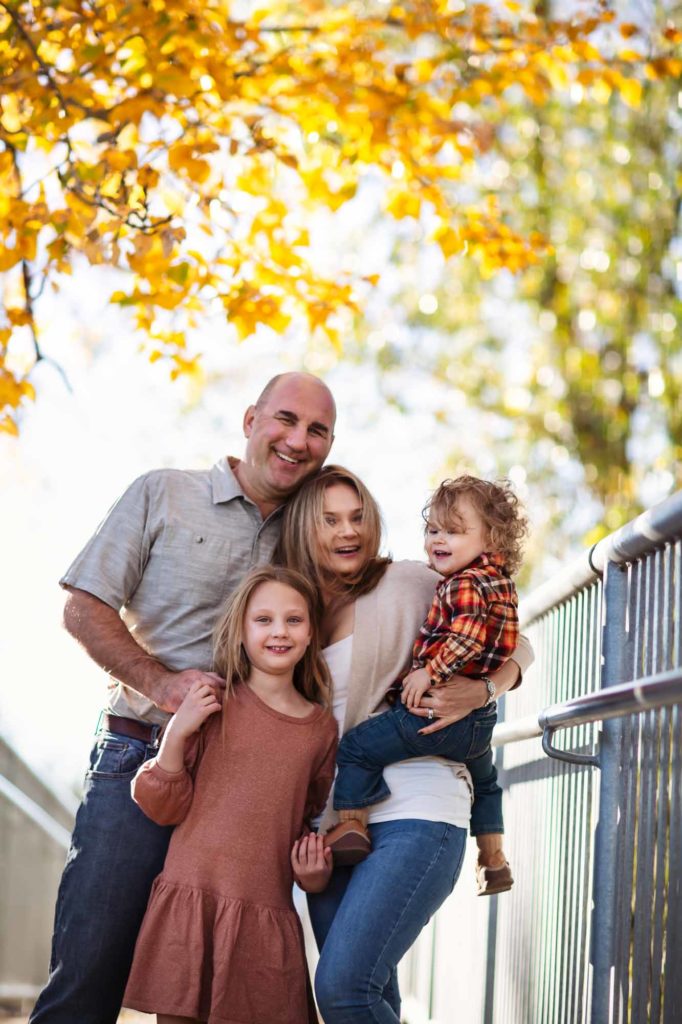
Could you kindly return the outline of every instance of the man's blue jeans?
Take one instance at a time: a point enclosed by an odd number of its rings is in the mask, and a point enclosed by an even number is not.
[[[172,829],[153,824],[131,800],[130,783],[141,763],[155,754],[155,749],[141,741],[102,731],[94,747],[57,900],[49,979],[30,1017],[30,1024],[116,1024],[138,933],[154,878],[161,871]]]
[[[497,717],[495,703],[474,711],[459,721],[431,734],[420,735],[418,731],[426,726],[425,719],[410,713],[401,702],[397,702],[389,711],[371,718],[347,732],[340,741],[337,756],[338,772],[334,788],[334,806],[336,810],[360,809],[382,801],[391,794],[383,776],[383,767],[415,757],[436,756],[465,763],[471,775],[474,789],[471,823],[471,835],[504,832],[502,813],[502,791],[498,784],[491,749],[491,736]]]
[[[397,965],[431,917],[451,892],[460,872],[466,841],[466,830],[453,825],[414,819],[404,819],[369,825],[373,848],[367,859],[354,867],[335,868],[328,888],[322,893],[308,896],[310,915],[320,955],[315,981],[315,990],[321,1014],[326,1024],[400,1024],[400,997],[397,980]]]

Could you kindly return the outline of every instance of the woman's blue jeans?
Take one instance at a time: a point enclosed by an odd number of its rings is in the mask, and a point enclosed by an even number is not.
[[[130,783],[141,763],[155,754],[155,749],[141,741],[102,731],[94,747],[57,900],[49,978],[30,1017],[30,1024],[116,1024],[138,933],[153,880],[162,869],[172,828],[158,826],[145,816],[130,797]]]
[[[308,896],[309,911],[320,955],[315,981],[315,990],[321,1014],[326,1024],[400,1024],[400,997],[397,980],[397,965],[431,917],[452,891],[461,869],[467,834],[465,828],[412,818],[369,825],[373,848],[368,858],[356,867],[335,868],[329,887],[322,893]]]

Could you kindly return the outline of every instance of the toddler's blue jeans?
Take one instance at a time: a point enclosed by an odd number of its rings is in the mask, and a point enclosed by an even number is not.
[[[417,757],[436,756],[465,763],[472,777],[474,793],[471,821],[471,835],[503,833],[502,795],[493,761],[491,746],[492,731],[497,719],[496,703],[477,709],[465,718],[431,734],[419,735],[428,722],[424,718],[411,714],[400,701],[388,711],[373,717],[350,730],[340,741],[337,757],[338,770],[334,790],[334,806],[336,810],[359,809],[375,804],[387,798],[390,792],[383,776],[383,768],[391,764]]]

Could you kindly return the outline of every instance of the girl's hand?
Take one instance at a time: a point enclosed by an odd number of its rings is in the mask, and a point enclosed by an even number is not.
[[[421,668],[410,672],[404,679],[402,685],[401,699],[406,708],[411,709],[419,706],[421,698],[424,694],[432,685],[432,681],[425,669]]]
[[[295,880],[302,890],[311,893],[319,893],[325,889],[331,876],[333,864],[331,850],[324,845],[324,837],[314,833],[310,833],[298,839],[294,844],[291,855],[291,862]]]
[[[166,732],[171,732],[179,738],[185,739],[197,731],[210,715],[220,711],[221,704],[212,685],[199,680],[193,683],[181,703],[170,722]]]

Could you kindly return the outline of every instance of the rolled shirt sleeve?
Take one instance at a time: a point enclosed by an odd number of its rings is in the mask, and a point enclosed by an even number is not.
[[[153,539],[153,525],[150,521],[150,500],[148,475],[137,478],[113,505],[88,542],[59,581],[61,586],[84,590],[118,611],[129,601],[139,584],[144,572]]]

